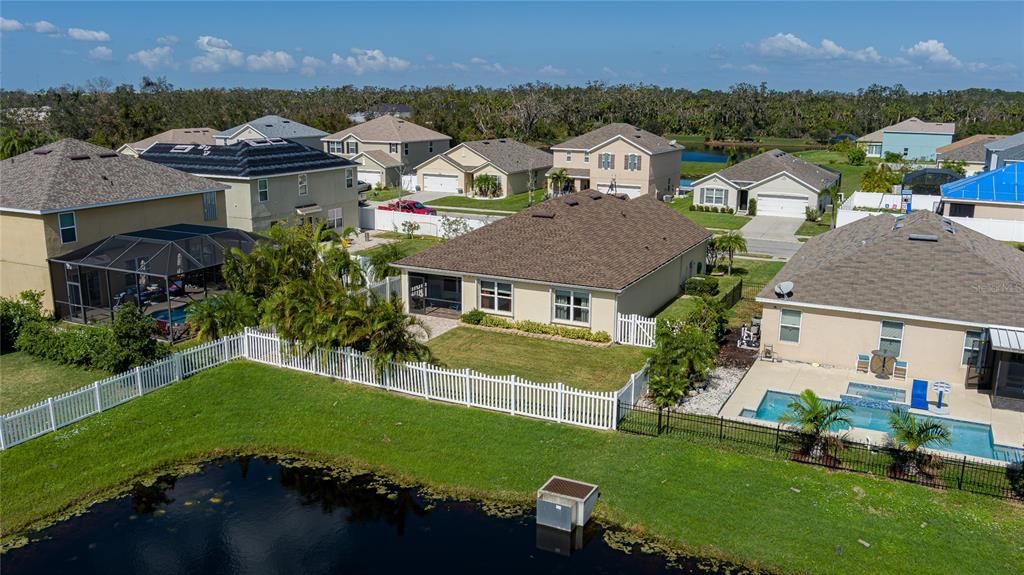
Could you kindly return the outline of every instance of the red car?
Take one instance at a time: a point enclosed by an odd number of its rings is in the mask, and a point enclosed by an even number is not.
[[[433,208],[427,206],[418,201],[410,200],[400,200],[389,204],[379,206],[378,209],[389,211],[398,211],[400,212],[433,215],[437,215],[437,211]]]

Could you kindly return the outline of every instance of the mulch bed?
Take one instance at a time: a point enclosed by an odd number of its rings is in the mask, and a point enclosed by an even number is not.
[[[746,369],[753,365],[756,360],[758,354],[758,350],[738,348],[737,343],[739,336],[739,330],[732,329],[728,331],[722,341],[716,364],[720,366],[734,367]]]

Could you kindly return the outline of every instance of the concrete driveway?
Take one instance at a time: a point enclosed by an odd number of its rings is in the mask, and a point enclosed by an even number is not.
[[[740,232],[747,241],[747,252],[754,254],[763,254],[784,259],[788,259],[798,251],[802,244],[797,240],[794,234],[803,222],[803,219],[766,216],[755,216],[751,221],[741,228]]]

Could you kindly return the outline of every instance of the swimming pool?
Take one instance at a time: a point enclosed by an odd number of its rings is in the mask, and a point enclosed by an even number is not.
[[[854,382],[850,382],[847,389],[847,394],[878,401],[891,401],[901,403],[906,403],[906,390],[899,388],[867,384]]]
[[[157,311],[150,315],[154,320],[161,321],[167,321],[170,316],[172,326],[184,324],[187,312],[187,306],[183,306],[169,311],[165,309]]]
[[[1019,461],[1024,459],[1024,450],[1017,448],[994,444],[990,425],[947,418],[931,417],[944,423],[950,430],[952,437],[951,445],[942,447],[943,450],[974,456],[1007,461]],[[788,411],[788,404],[799,396],[793,394],[769,390],[765,394],[756,410],[745,409],[739,414],[744,417],[776,422]],[[890,433],[889,416],[891,410],[869,405],[853,405],[853,410],[849,415],[854,427]],[[826,403],[836,403],[836,401],[826,399]],[[836,430],[848,428],[840,425]]]

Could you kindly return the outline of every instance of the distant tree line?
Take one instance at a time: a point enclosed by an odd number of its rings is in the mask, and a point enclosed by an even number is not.
[[[562,86],[538,83],[499,88],[473,87],[406,87],[397,89],[347,86],[295,90],[238,88],[228,89],[176,89],[164,79],[144,77],[139,85],[114,85],[103,77],[81,86],[67,86],[36,92],[0,91],[5,137],[38,142],[69,136],[111,147],[141,139],[170,128],[207,126],[222,130],[265,114],[278,114],[332,133],[349,125],[347,115],[382,103],[407,104],[414,110],[413,121],[450,135],[457,141],[494,137],[510,137],[537,144],[553,143],[611,122],[626,122],[659,134],[701,134],[712,139],[754,139],[767,136],[797,138],[822,142],[839,133],[864,134],[915,115],[929,121],[956,121],[959,138],[979,133],[1014,133],[1024,130],[1024,92],[981,89],[913,93],[901,86],[874,85],[853,93],[830,91],[778,91],[762,85],[738,84],[727,90],[690,90],[643,85],[608,85]],[[51,106],[47,121],[37,122],[17,109]]]

